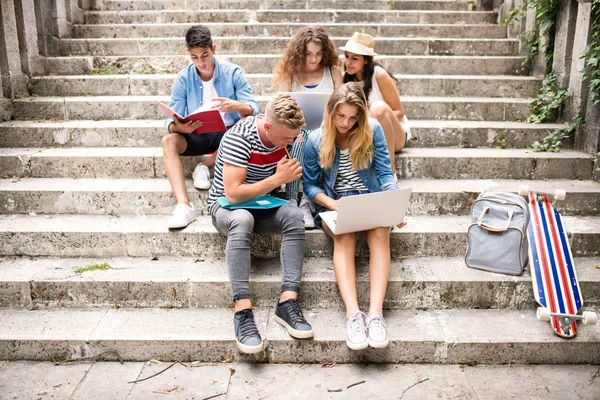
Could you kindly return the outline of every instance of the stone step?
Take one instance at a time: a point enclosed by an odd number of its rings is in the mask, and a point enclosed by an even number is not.
[[[175,204],[170,185],[166,179],[131,179],[85,178],[81,179],[63,178],[24,178],[19,180],[13,178],[0,180],[0,214],[82,214],[105,215],[170,215]],[[470,209],[479,193],[494,191],[515,193],[522,184],[541,191],[552,191],[558,188],[566,190],[568,194],[565,200],[559,203],[558,208],[563,215],[598,215],[600,211],[600,183],[592,181],[564,180],[451,180],[429,179],[406,179],[401,181],[401,186],[413,188],[412,199],[408,210],[409,215],[470,215]],[[191,181],[187,181],[188,195],[199,214],[208,214],[207,201],[208,191],[197,191]]]
[[[161,257],[165,256],[211,258],[224,257],[226,238],[217,232],[208,216],[202,216],[183,230],[169,231],[166,226],[167,216],[161,216],[46,215],[14,215],[0,215],[0,256],[104,257]],[[394,259],[405,257],[464,257],[467,240],[466,232],[471,222],[470,216],[414,216],[407,218],[408,225],[400,230],[394,229],[391,234],[391,254]],[[600,216],[564,216],[564,221],[570,236],[573,257],[600,257]],[[331,257],[332,243],[321,230],[306,231],[305,257]],[[282,235],[256,235],[253,240],[253,255],[257,257],[278,258]],[[363,258],[369,253],[366,244],[361,240],[357,245],[357,256]]]
[[[289,0],[253,0],[242,2],[235,0],[104,0],[96,10],[123,11],[146,10],[176,10],[191,9],[195,10],[208,9],[314,9],[361,9],[365,7],[365,2],[361,0],[305,0],[301,1]],[[432,1],[414,0],[372,0],[367,3],[370,10],[431,10],[468,11],[475,9],[473,1],[437,0]]]
[[[0,147],[106,147],[150,147],[158,145],[165,132],[162,120],[73,120],[71,121],[12,121],[0,123]],[[536,140],[540,140],[556,129],[563,128],[564,124],[533,124],[518,122],[488,121],[465,121],[419,120],[410,119],[412,137],[406,147],[456,147],[467,148],[474,147],[527,148]],[[565,148],[572,148],[572,137],[563,142]]]
[[[454,38],[477,38],[502,39],[507,37],[507,28],[498,25],[482,24],[461,25],[453,24],[419,24],[337,23],[335,24],[321,24],[332,36],[349,37],[356,31],[370,34],[375,37],[431,37]],[[115,38],[184,37],[185,33],[195,23],[185,23],[183,24],[117,24],[73,25],[73,38]],[[216,37],[234,36],[238,37],[251,36],[292,36],[297,30],[306,25],[302,23],[235,23],[204,23],[210,30],[212,35]]]
[[[404,74],[454,75],[459,71],[464,74],[471,75],[526,75],[527,70],[521,66],[526,57],[466,56],[378,56],[377,60],[394,73],[400,71]],[[160,74],[165,73],[175,74],[191,63],[188,55],[171,55],[169,56],[115,56],[47,57],[47,69],[49,73],[60,75],[114,74]],[[247,54],[218,56],[219,59],[227,60],[242,66],[247,74],[271,74],[281,56],[272,54],[259,55]]]
[[[452,38],[416,38],[389,37],[375,39],[375,44],[378,54],[393,55],[467,55],[504,56],[517,55],[519,43],[517,39],[474,39]],[[60,54],[64,56],[76,55],[113,56],[138,55],[171,55],[174,50],[185,48],[185,39],[179,38],[131,38],[71,39],[60,39]],[[214,37],[213,41],[218,44],[220,54],[280,54],[291,38],[287,37]],[[337,47],[342,46],[346,43],[347,38],[332,38]]]
[[[158,307],[197,308],[230,307],[232,302],[227,266],[224,260],[168,257],[149,262],[147,258],[20,258],[6,257],[0,259],[0,307],[30,307],[34,306],[83,308],[90,307]],[[531,310],[537,307],[528,270],[518,277],[491,273],[466,267],[463,257],[445,258],[430,257],[393,260],[384,307],[388,309],[521,309]],[[343,310],[343,304],[338,289],[331,260],[326,258],[305,259],[300,293],[304,306]],[[281,287],[281,267],[278,259],[254,260],[251,272],[251,288],[253,304],[260,307],[271,306]],[[579,258],[574,260],[586,310],[600,306],[600,277],[596,269],[599,260],[591,258]],[[360,306],[368,309],[369,289],[368,261],[360,260],[357,264],[357,286]],[[80,272],[74,272],[79,268],[107,263],[111,269]]]
[[[166,393],[185,399],[177,391],[194,394],[195,399],[205,399],[227,393],[228,399],[277,399],[280,393],[285,393],[288,400],[343,398],[397,400],[399,393],[405,392],[404,400],[425,399],[433,395],[455,399],[491,399],[499,392],[506,398],[529,400],[539,399],[539,393],[544,392],[548,399],[561,399],[567,386],[581,399],[600,399],[600,388],[590,382],[598,371],[596,365],[536,365],[382,364],[366,365],[361,363],[349,364],[282,364],[278,363],[257,365],[240,362],[158,364],[155,360],[140,362],[105,362],[95,361],[57,366],[53,361],[0,361],[0,384],[7,399],[38,398],[40,393],[47,393],[51,399],[93,399],[134,400],[161,399]],[[345,393],[338,396],[330,396],[333,391]],[[153,377],[135,384],[131,381]]]
[[[396,156],[396,169],[401,179],[524,179],[531,180],[554,179],[591,179],[594,160],[590,154],[567,149],[557,153],[535,153],[528,150],[477,148],[470,149],[450,148],[406,148]],[[98,148],[84,147],[82,148],[10,148],[0,149],[0,164],[3,177],[68,178],[157,178],[166,176],[162,159],[162,149],[154,147],[102,147]],[[202,159],[199,157],[183,157],[184,171],[189,178],[195,166]]]
[[[85,11],[85,24],[118,24],[165,23],[256,22],[283,22],[316,24],[325,23],[396,23],[415,24],[419,23],[432,24],[497,24],[497,13],[489,11],[437,11],[416,10],[409,11],[351,10],[274,10],[263,9],[255,11],[249,10],[182,10],[140,11]]]
[[[402,96],[445,96],[460,97],[477,96],[500,97],[535,97],[541,86],[541,80],[533,77],[515,76],[455,75],[402,75],[398,74],[394,76],[398,79],[397,87]],[[29,80],[31,94],[37,96],[111,96],[170,95],[176,75],[172,74],[156,74],[152,75],[56,75],[33,77]],[[246,74],[254,95],[270,95],[276,92],[272,82],[272,74]]]
[[[13,103],[13,114],[15,119],[22,120],[72,120],[91,119],[95,120],[134,119],[161,119],[165,116],[156,105],[157,100],[169,105],[171,96],[74,96],[72,97],[32,97],[15,99]],[[412,119],[479,120],[510,121],[523,120],[531,114],[530,107],[532,99],[526,98],[453,97],[428,97],[402,96],[402,101],[407,114]],[[263,110],[272,96],[254,96]]]
[[[167,361],[221,361],[317,363],[327,362],[346,363],[401,363],[470,364],[489,363],[508,364],[569,363],[600,364],[600,352],[593,350],[600,346],[600,326],[582,326],[576,337],[567,341],[555,335],[547,322],[535,321],[535,310],[452,310],[420,311],[406,310],[390,311],[385,314],[391,344],[384,350],[351,351],[346,345],[346,320],[342,310],[306,309],[305,316],[314,328],[315,338],[310,340],[294,340],[273,319],[273,306],[254,309],[255,320],[267,347],[265,351],[252,356],[241,355],[236,348],[233,327],[233,311],[229,309],[95,309],[42,309],[32,310],[6,308],[0,309],[0,317],[4,323],[0,327],[0,360],[61,360],[94,356],[104,352],[103,360],[146,361],[152,359]]]

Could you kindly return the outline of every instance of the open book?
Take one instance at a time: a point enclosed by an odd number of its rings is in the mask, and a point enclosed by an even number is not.
[[[202,134],[212,132],[223,132],[227,130],[222,115],[220,111],[212,108],[212,104],[208,103],[199,108],[184,118],[167,106],[157,101],[159,109],[166,115],[172,118],[177,117],[185,122],[194,121],[201,121],[203,125],[194,131],[195,134]]]

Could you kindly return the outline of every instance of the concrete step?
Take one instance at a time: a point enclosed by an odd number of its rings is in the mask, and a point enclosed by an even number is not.
[[[419,10],[403,11],[388,11],[356,9],[352,10],[274,10],[265,9],[256,10],[176,10],[146,11],[85,11],[85,24],[120,24],[161,23],[228,22],[288,22],[317,24],[326,23],[400,23],[415,24],[419,23],[432,24],[497,24],[497,13],[489,11],[423,11]]]
[[[151,362],[99,362],[73,363],[57,366],[52,361],[0,361],[0,383],[7,398],[39,398],[39,393],[48,393],[50,398],[132,400],[161,399],[157,395],[171,394],[183,398],[182,394],[194,393],[194,398],[202,399],[227,393],[229,399],[255,398],[276,399],[286,392],[286,399],[295,400],[330,398],[347,398],[397,400],[399,393],[405,393],[403,400],[425,399],[434,395],[446,398],[474,400],[493,398],[499,391],[506,398],[529,400],[539,399],[539,393],[546,393],[549,399],[561,399],[567,386],[581,399],[595,399],[600,397],[600,387],[592,383],[598,367],[594,365],[534,365],[378,364],[374,365],[356,364],[336,364],[329,368],[316,364],[249,364],[241,362],[168,364]],[[158,375],[136,384],[129,382]],[[330,396],[332,391],[344,392],[338,396]]]
[[[474,39],[452,38],[417,38],[387,37],[375,39],[378,54],[391,55],[462,55],[503,56],[518,55],[519,42],[515,39]],[[185,48],[185,41],[180,37],[177,38],[140,38],[60,39],[60,52],[61,56],[82,55],[107,56],[142,55],[171,55],[175,49]],[[214,37],[213,41],[218,44],[220,54],[280,54],[291,38],[287,37],[270,37],[259,36],[255,37]],[[347,38],[332,38],[337,47],[342,46],[346,43]]]
[[[305,0],[301,1],[279,0],[251,0],[243,2],[235,0],[135,0],[106,0],[95,9],[102,10],[123,11],[146,10],[175,10],[192,9],[196,10],[207,9],[323,9],[365,9],[365,2],[360,0],[346,0],[342,1],[332,0]],[[370,10],[430,10],[469,11],[474,10],[474,3],[470,1],[440,0],[429,1],[417,0],[372,0],[367,3]]]
[[[394,73],[400,71],[404,74],[454,75],[459,71],[464,74],[471,75],[526,75],[527,70],[521,67],[525,57],[468,56],[378,56],[377,60]],[[159,56],[111,56],[47,57],[47,69],[49,73],[57,75],[122,74],[176,74],[183,68],[190,64],[189,56],[181,55]],[[271,74],[281,56],[272,54],[259,55],[247,54],[218,56],[219,59],[225,59],[242,66],[247,74]]]
[[[268,348],[263,352],[252,356],[241,355],[236,348],[233,327],[233,310],[220,308],[196,310],[186,309],[40,309],[32,311],[8,308],[0,309],[0,316],[4,322],[0,327],[0,358],[6,360],[60,360],[93,356],[111,349],[102,356],[106,360],[120,359],[130,361],[157,359],[165,361],[223,361],[315,363],[327,362],[346,363],[429,363],[442,364],[457,363],[466,364],[495,363],[504,364],[571,363],[594,364],[600,363],[600,352],[594,351],[600,344],[600,326],[587,326],[580,329],[576,337],[567,341],[555,335],[547,322],[535,321],[535,310],[484,310],[390,311],[385,314],[391,345],[385,350],[352,351],[346,346],[345,317],[341,310],[307,309],[305,315],[315,330],[315,339],[301,341],[293,339],[273,319],[273,306],[254,309],[255,321]]]
[[[533,77],[512,76],[442,75],[402,75],[398,74],[394,76],[398,79],[397,87],[402,96],[445,96],[460,97],[477,96],[500,97],[536,97],[541,85],[541,80]],[[56,75],[33,77],[29,80],[31,94],[37,96],[90,96],[163,95],[170,95],[176,75],[172,74],[155,74],[153,75]],[[272,82],[272,74],[246,74],[254,95],[270,95],[276,92]]]
[[[74,120],[70,121],[12,121],[0,123],[0,147],[117,147],[151,147],[159,145],[162,137],[166,134],[162,120]],[[459,147],[463,148],[480,147],[515,148],[527,148],[536,140],[540,140],[556,129],[565,126],[561,124],[530,124],[521,122],[418,120],[410,119],[412,138],[406,147]],[[572,148],[572,138],[563,142],[565,148]]]
[[[170,185],[166,179],[131,179],[85,178],[81,179],[63,178],[24,178],[19,180],[13,178],[0,180],[0,214],[83,214],[106,215],[170,215],[175,204]],[[563,215],[598,215],[600,211],[600,183],[592,181],[564,180],[546,180],[542,181],[520,180],[451,180],[429,179],[407,179],[401,181],[401,186],[413,188],[412,199],[408,210],[409,215],[470,215],[470,209],[478,194],[491,191],[510,192],[515,193],[522,184],[538,190],[549,191],[559,188],[567,191],[568,195],[565,201],[560,202],[558,208]],[[191,181],[187,181],[188,194],[199,214],[208,214],[207,201],[208,191],[197,191]]]
[[[20,120],[74,120],[91,119],[95,120],[134,119],[161,119],[165,116],[156,105],[157,100],[169,105],[170,96],[75,96],[71,97],[31,97],[15,99],[13,103],[14,118]],[[508,121],[523,120],[531,114],[530,109],[532,99],[526,98],[453,97],[424,97],[402,96],[402,101],[408,117],[412,119],[423,119]],[[254,96],[263,110],[272,96]]]
[[[471,149],[449,148],[406,148],[396,156],[396,169],[401,179],[524,179],[531,180],[554,179],[591,179],[594,161],[590,154],[567,149],[557,153],[535,153],[527,150],[478,148]],[[166,177],[162,160],[162,148],[150,147],[84,147],[82,148],[12,148],[0,149],[1,178],[22,177],[47,178],[155,178]],[[183,157],[184,171],[189,178],[195,166],[202,157]]]
[[[197,308],[230,307],[232,303],[227,266],[223,259],[163,258],[149,262],[147,258],[0,258],[0,307],[71,307],[76,308],[99,307],[158,307]],[[393,261],[384,305],[385,309],[515,309],[532,310],[537,308],[528,269],[519,277],[491,273],[466,267],[463,257],[445,258],[407,258]],[[338,289],[331,260],[327,258],[305,259],[300,295],[305,307],[318,307],[341,310],[343,305]],[[260,307],[271,307],[281,288],[281,267],[278,259],[254,261],[250,276],[253,305]],[[599,260],[592,258],[579,258],[574,260],[585,304],[585,310],[598,307],[600,303],[600,278],[596,268]],[[357,264],[357,287],[360,306],[368,309],[369,289],[368,262],[361,259]],[[76,269],[106,262],[111,269],[75,273]]]
[[[387,24],[371,23],[334,23],[321,25],[333,36],[349,37],[356,31],[367,33],[375,37],[431,37],[454,38],[477,38],[500,39],[507,37],[507,28],[498,25],[482,24],[463,25],[451,24],[401,24],[391,23]],[[117,38],[184,37],[185,33],[195,23],[185,23],[181,24],[107,24],[85,25],[73,25],[73,38]],[[292,36],[297,30],[306,25],[302,23],[247,23],[232,23],[204,23],[210,30],[213,36],[220,37],[234,36],[238,37],[249,36]]]
[[[167,216],[137,216],[69,215],[14,215],[0,215],[0,256],[106,257],[146,257],[163,256],[212,258],[224,257],[226,238],[218,233],[207,216],[200,217],[186,228],[178,231],[169,231],[166,226]],[[396,229],[391,233],[391,254],[394,259],[405,257],[464,257],[467,239],[466,233],[471,221],[470,216],[414,216],[407,219],[408,225],[400,230]],[[600,216],[564,216],[564,222],[570,235],[573,257],[600,257]],[[331,257],[332,243],[320,229],[306,232],[305,257]],[[253,240],[253,255],[257,257],[278,258],[282,235],[256,235]],[[369,253],[366,244],[361,240],[357,246],[357,256],[363,258]]]

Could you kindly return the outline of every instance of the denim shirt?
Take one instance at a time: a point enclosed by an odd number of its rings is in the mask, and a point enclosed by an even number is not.
[[[323,169],[320,164],[320,148],[323,136],[322,129],[318,129],[312,133],[306,145],[305,150],[303,168],[303,177],[304,193],[313,201],[318,194],[323,192],[332,199],[337,200],[340,196],[334,191],[340,160],[340,150],[336,148],[336,154],[331,168]],[[390,157],[382,127],[377,120],[369,118],[369,123],[373,132],[374,157],[368,168],[357,171],[362,182],[370,193],[375,192],[398,189],[391,167]],[[319,186],[320,181],[323,187]]]
[[[250,85],[242,68],[235,64],[225,61],[220,61],[214,58],[215,65],[214,78],[214,86],[219,96],[228,98],[249,105],[252,109],[252,115],[256,115],[260,112],[260,108],[253,96]],[[195,65],[192,63],[179,72],[172,89],[170,108],[177,112],[180,116],[186,116],[203,105],[203,84]],[[241,116],[236,112],[229,113],[235,123],[241,119]],[[172,118],[166,117],[164,126],[169,134],[169,125],[173,122]]]

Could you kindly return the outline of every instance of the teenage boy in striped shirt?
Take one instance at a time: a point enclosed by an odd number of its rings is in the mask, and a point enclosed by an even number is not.
[[[283,233],[281,245],[282,281],[281,294],[276,306],[275,319],[295,338],[313,338],[313,329],[303,316],[297,300],[303,264],[305,232],[302,212],[295,205],[287,204],[278,208],[263,210],[239,209],[234,210],[222,208],[216,200],[220,197],[225,197],[229,203],[236,204],[247,202],[269,193],[287,183],[294,181],[302,176],[302,168],[297,160],[286,158],[286,147],[294,142],[304,124],[304,118],[298,104],[289,96],[280,94],[268,103],[265,114],[246,118],[227,131],[221,142],[215,163],[213,184],[210,190],[208,202],[213,224],[221,234],[227,236],[226,259],[235,307],[234,328],[237,346],[242,352],[251,354],[262,351],[263,343],[253,317],[249,286],[249,278],[251,259],[251,241],[253,233]]]

